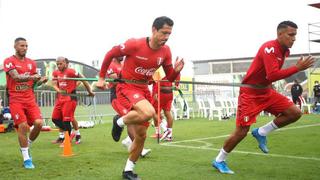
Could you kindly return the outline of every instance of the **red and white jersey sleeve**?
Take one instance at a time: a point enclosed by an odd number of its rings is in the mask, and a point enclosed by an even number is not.
[[[272,40],[274,41],[269,41],[263,44],[260,48],[251,65],[248,70],[246,75],[242,83],[246,84],[261,85],[269,85],[273,82],[290,76],[298,71],[296,65],[286,69],[281,69],[284,63],[286,57],[288,57],[290,53],[289,49],[283,49],[277,40]]]

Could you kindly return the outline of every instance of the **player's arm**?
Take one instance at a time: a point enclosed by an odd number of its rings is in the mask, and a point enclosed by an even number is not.
[[[89,85],[88,81],[81,81],[85,87],[89,95],[90,96],[94,96],[95,94],[92,90],[90,84]],[[79,78],[86,78],[81,74],[79,74]]]
[[[136,39],[129,39],[123,44],[117,45],[119,46],[115,46],[109,51],[108,51],[104,58],[99,74],[99,78],[97,84],[95,85],[99,88],[101,88],[105,87],[105,75],[110,64],[113,58],[125,56],[132,54],[135,50],[136,51],[138,44]]]
[[[19,74],[16,69],[13,69],[8,72],[11,77],[17,82],[26,82],[31,80],[36,81],[40,80],[41,78],[41,76],[37,74],[30,75],[26,74]]]
[[[175,63],[174,68],[172,65],[172,57],[170,49],[168,48],[166,52],[165,59],[165,60],[162,65],[163,68],[167,78],[169,81],[173,82],[180,73],[184,66],[184,62],[183,58],[181,58],[177,57]]]

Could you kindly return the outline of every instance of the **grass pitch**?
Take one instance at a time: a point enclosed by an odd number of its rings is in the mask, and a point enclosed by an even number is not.
[[[221,174],[211,166],[212,159],[216,156],[224,141],[233,130],[235,126],[234,119],[226,121],[211,121],[201,118],[196,119],[174,121],[174,141],[170,143],[164,143],[157,144],[156,140],[148,137],[144,147],[153,149],[148,157],[142,158],[138,161],[135,170],[142,179],[151,180],[174,179],[205,179],[299,179],[318,179],[320,175],[320,146],[319,142],[320,134],[320,120],[319,115],[304,115],[300,121],[281,130],[271,133],[268,137],[269,154],[261,153],[255,140],[251,135],[247,136],[228,157],[227,161],[230,168],[235,171],[235,175],[225,175]],[[0,168],[2,173],[0,179],[98,179],[122,179],[121,174],[128,156],[127,150],[123,148],[120,142],[114,143],[111,137],[111,123],[104,123],[89,129],[81,129],[82,141],[81,145],[72,144],[74,156],[70,157],[62,157],[62,148],[55,144],[51,144],[51,141],[57,138],[58,133],[54,131],[41,133],[37,141],[33,143],[31,150],[34,163],[36,167],[34,170],[25,170],[22,166],[22,157],[20,152],[16,132],[0,134]],[[258,127],[273,119],[269,117],[260,117],[254,127]],[[149,137],[155,130],[150,127],[148,135]],[[127,135],[123,133],[122,139]]]

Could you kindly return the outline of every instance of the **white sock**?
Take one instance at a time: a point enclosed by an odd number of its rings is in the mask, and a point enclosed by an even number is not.
[[[60,138],[64,139],[64,132],[59,132],[59,138]]]
[[[167,130],[171,133],[167,136],[169,137],[172,137],[172,128],[167,128]]]
[[[117,120],[117,124],[121,127],[124,127],[125,123],[124,125],[123,118],[122,117]]]
[[[279,128],[274,124],[274,122],[272,121],[268,123],[258,129],[258,133],[262,136],[266,136],[271,132]]]
[[[219,162],[217,163],[224,161],[226,161],[224,160],[228,157],[226,156],[230,153],[227,153],[222,147],[219,153],[216,158],[216,162]]]
[[[29,148],[27,147],[23,148],[20,148],[21,150],[22,155],[24,160],[25,161],[29,159],[30,159],[29,154],[28,150],[29,152]]]
[[[80,135],[80,130],[79,129],[74,131],[76,135]]]
[[[135,164],[135,163],[130,160],[129,161],[129,157],[126,163],[126,165],[124,171],[133,171]]]

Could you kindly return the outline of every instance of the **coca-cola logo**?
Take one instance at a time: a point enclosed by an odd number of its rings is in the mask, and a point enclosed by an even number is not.
[[[136,73],[148,76],[151,76],[155,73],[156,69],[154,68],[149,69],[145,69],[142,67],[137,67],[135,70]]]

